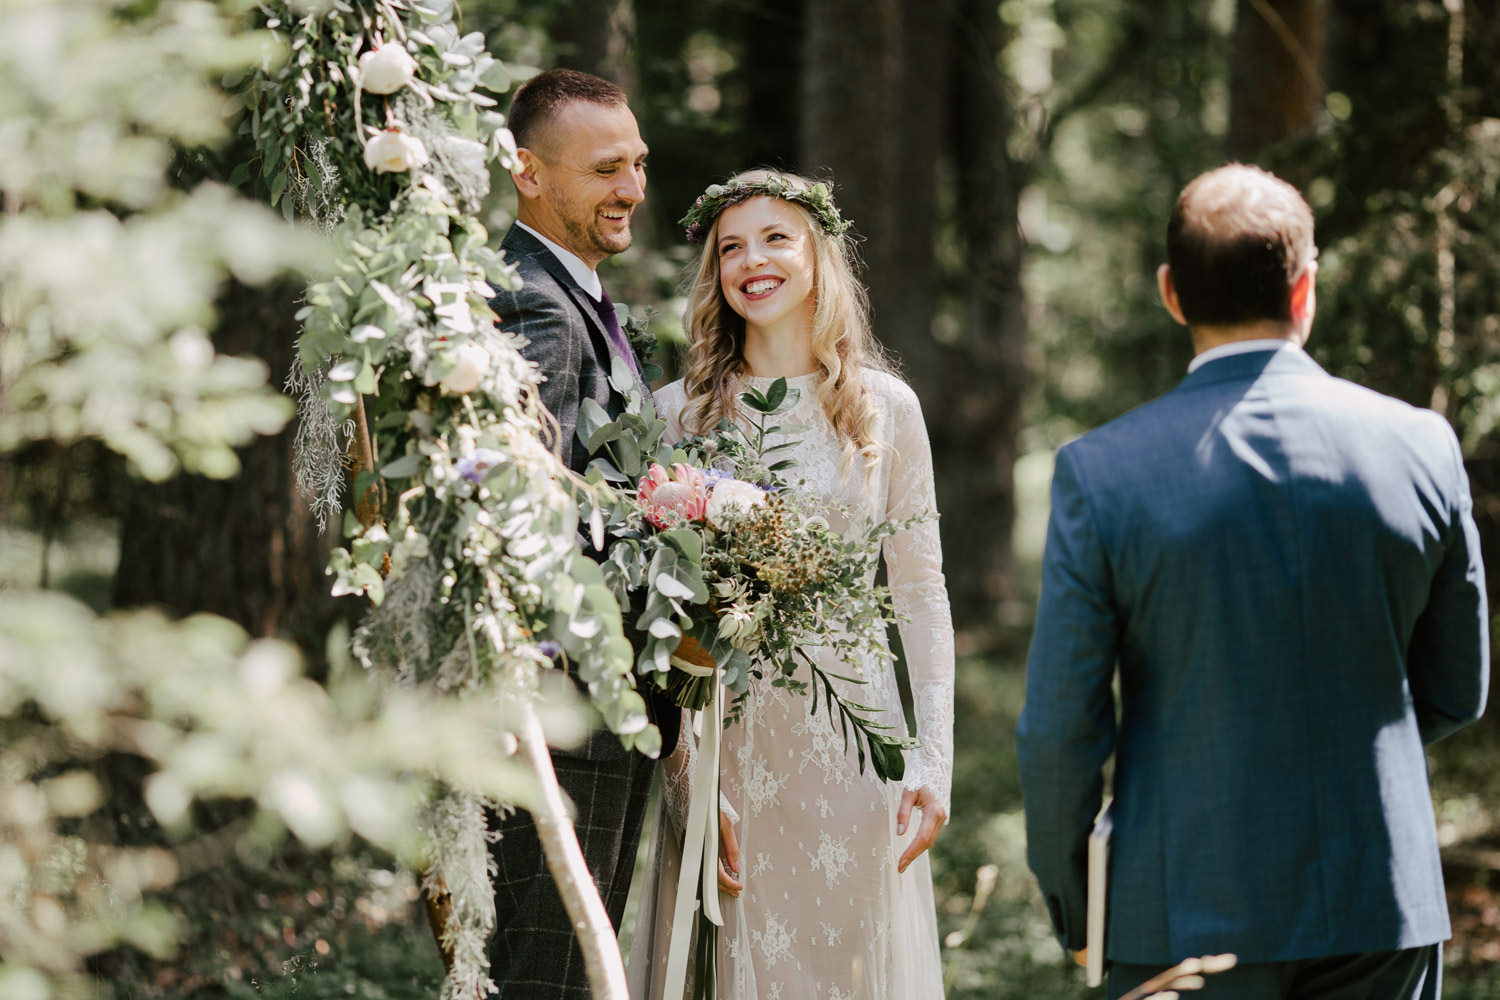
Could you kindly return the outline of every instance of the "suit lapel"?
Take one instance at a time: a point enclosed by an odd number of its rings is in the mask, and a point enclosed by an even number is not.
[[[553,252],[531,234],[514,225],[501,246],[519,257],[529,257],[553,279],[572,307],[584,319],[594,350],[596,362],[607,378],[611,371],[613,355],[593,300],[580,286]],[[619,396],[611,385],[611,395]]]

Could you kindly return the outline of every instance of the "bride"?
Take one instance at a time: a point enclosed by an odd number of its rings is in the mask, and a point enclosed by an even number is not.
[[[739,1000],[919,1000],[943,996],[928,848],[948,816],[952,753],[953,639],[936,523],[930,519],[887,540],[884,553],[913,687],[919,748],[909,752],[904,787],[886,784],[859,768],[833,720],[804,697],[752,680],[741,721],[724,730],[721,771],[724,847],[719,879],[725,922],[717,943],[718,997]],[[930,448],[918,401],[910,388],[889,370],[870,331],[866,293],[854,276],[846,224],[824,185],[785,173],[750,171],[709,189],[685,219],[690,240],[704,244],[686,308],[690,343],[686,377],[655,394],[674,436],[703,432],[734,412],[737,392],[784,377],[801,397],[782,421],[802,427],[789,476],[836,503],[831,519],[839,531],[863,522],[906,518],[935,510]],[[632,996],[678,998],[663,982],[682,832],[679,817],[675,837],[658,828],[658,856],[631,955]],[[861,687],[843,692],[882,711],[884,722],[906,731],[894,669],[886,661],[870,661]],[[693,740],[684,739],[666,764],[668,815],[680,817],[685,810]],[[808,651],[836,672],[845,670],[829,650]]]

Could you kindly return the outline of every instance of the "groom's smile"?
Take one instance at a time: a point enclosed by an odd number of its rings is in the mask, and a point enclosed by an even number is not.
[[[634,117],[628,109],[576,101],[566,105],[537,143],[539,150],[529,150],[528,170],[535,179],[539,194],[529,213],[528,223],[591,266],[630,247],[633,210],[645,197],[647,147],[640,137]]]

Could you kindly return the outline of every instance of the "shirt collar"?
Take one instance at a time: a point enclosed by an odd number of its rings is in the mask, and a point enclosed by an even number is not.
[[[579,286],[592,298],[597,302],[602,298],[602,285],[595,271],[587,266],[579,257],[523,222],[517,221],[516,225],[533,236],[545,246],[560,262]]]
[[[1190,374],[1203,365],[1215,360],[1235,355],[1260,351],[1291,349],[1301,351],[1300,345],[1283,338],[1266,338],[1262,339],[1235,341],[1215,346],[1196,355],[1191,361],[1187,369]]]

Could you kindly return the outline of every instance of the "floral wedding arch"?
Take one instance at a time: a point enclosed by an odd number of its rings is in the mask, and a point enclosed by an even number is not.
[[[336,593],[366,595],[373,605],[354,636],[355,655],[394,685],[427,687],[465,700],[490,699],[542,788],[528,797],[566,901],[591,917],[585,947],[597,996],[612,996],[624,987],[614,940],[581,856],[562,858],[571,839],[532,703],[545,674],[564,658],[574,664],[597,710],[626,746],[655,754],[661,741],[632,682],[632,656],[616,602],[579,543],[579,500],[593,488],[572,476],[538,438],[548,417],[537,402],[534,373],[487,304],[491,284],[509,288],[517,280],[475,216],[490,187],[490,163],[510,167],[515,146],[491,95],[509,90],[513,72],[487,52],[482,34],[461,32],[454,0],[264,3],[265,24],[285,47],[285,59],[268,60],[244,85],[262,178],[274,205],[319,227],[337,249],[333,271],[308,287],[301,311],[300,363],[288,387],[299,397],[298,478],[323,521],[338,520],[344,540],[329,562]],[[445,997],[479,997],[487,993],[486,942],[494,921],[484,809],[515,806],[451,784],[431,805],[431,851],[423,889],[430,900],[443,899],[440,938],[449,967]]]

